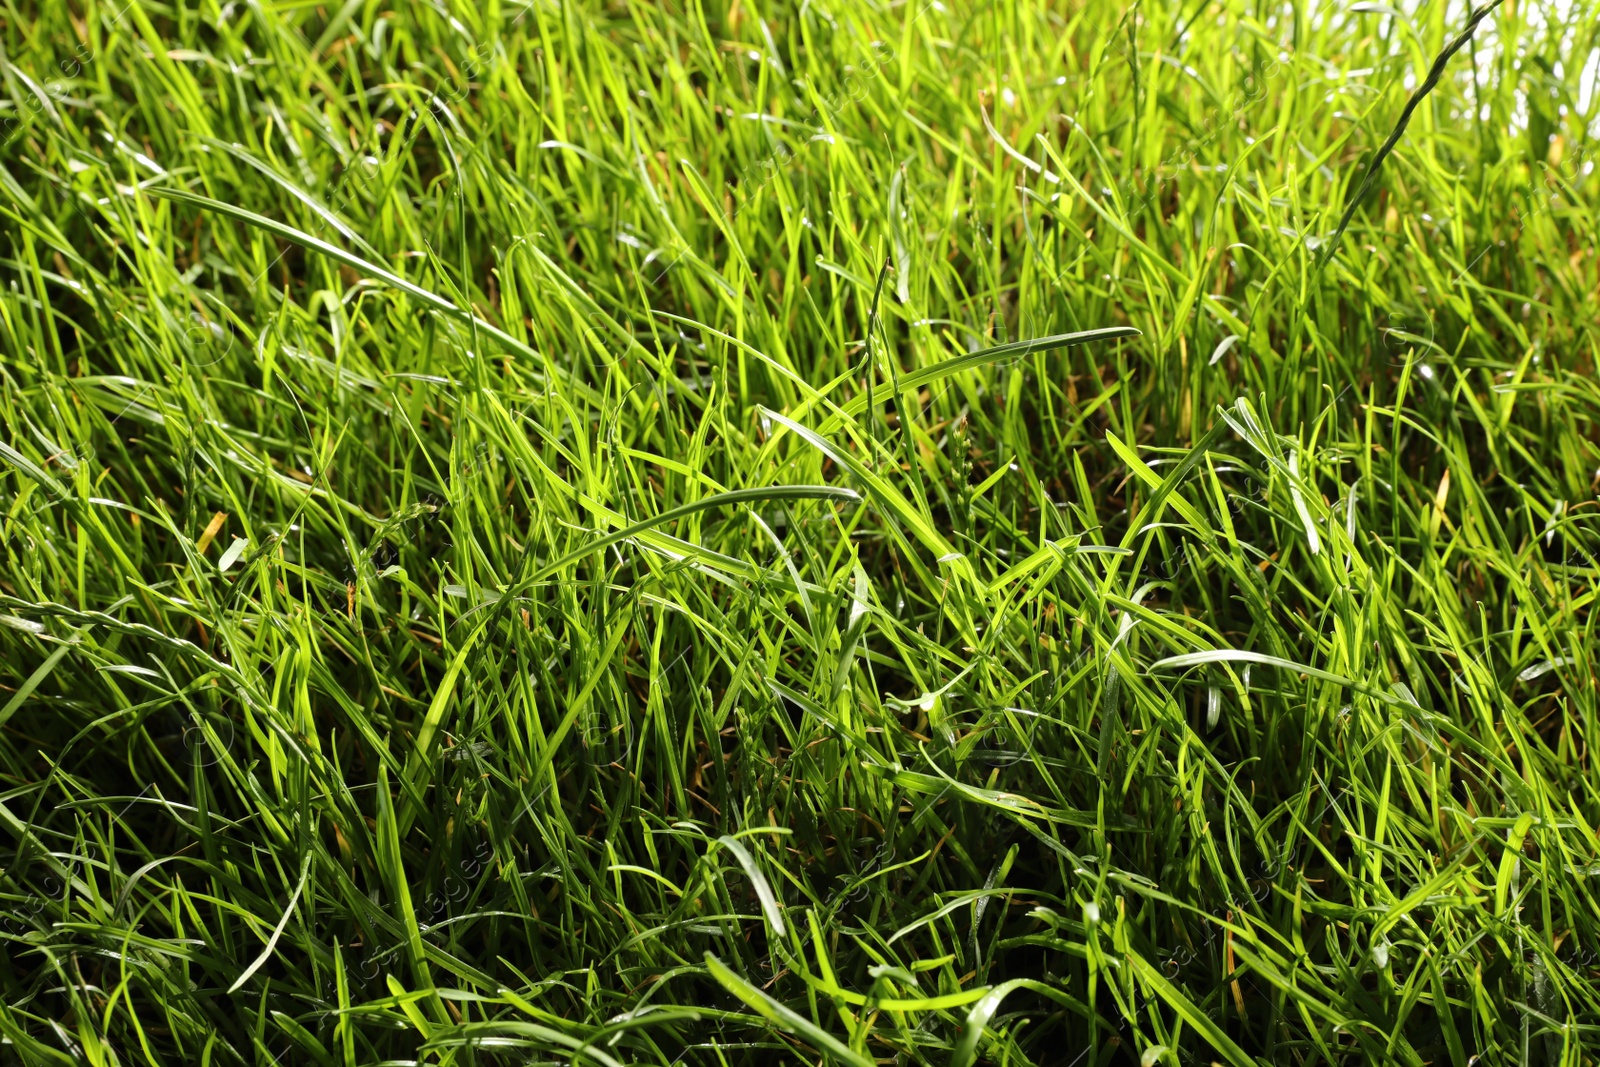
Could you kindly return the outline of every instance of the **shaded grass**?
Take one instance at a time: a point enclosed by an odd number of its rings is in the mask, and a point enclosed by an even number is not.
[[[1594,621],[1596,448],[1593,11],[1521,4],[1496,9],[1412,111],[1406,101],[1469,17],[1456,7],[930,5],[164,4],[8,5],[3,38],[0,563],[0,1048],[23,1063],[1454,1063],[1592,1062],[1597,1003]]]

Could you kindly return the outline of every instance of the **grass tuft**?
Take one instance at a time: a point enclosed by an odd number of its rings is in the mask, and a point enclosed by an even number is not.
[[[0,1062],[46,1065],[421,1064],[1430,1065],[1594,1064],[1600,1041],[1600,705],[1600,569],[1595,146],[1600,6],[1560,2],[1365,4],[490,0],[480,3],[7,2],[0,42]]]

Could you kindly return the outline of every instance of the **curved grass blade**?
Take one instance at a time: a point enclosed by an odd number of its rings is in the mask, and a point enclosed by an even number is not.
[[[308,249],[325,255],[408,296],[429,308],[479,330],[519,354],[544,363],[544,359],[536,350],[497,327],[439,295],[400,276],[379,265],[284,223],[211,198],[180,189],[150,187],[144,191],[160,198],[188,204],[238,220]]]
[[[1238,1045],[1209,1017],[1199,1010],[1189,998],[1165,979],[1157,970],[1135,953],[1128,952],[1125,959],[1143,984],[1170,1007],[1234,1067],[1257,1067],[1257,1062]]]
[[[530,542],[517,567],[518,576],[497,599],[493,615],[468,636],[469,643],[483,632],[496,630],[508,607],[525,589],[592,553],[679,518],[716,507],[779,500],[818,499],[852,502],[860,501],[860,495],[846,488],[825,486],[775,486],[731,491],[712,495],[678,507],[590,542],[548,564],[526,577],[521,577],[531,557],[534,545]],[[530,780],[536,780],[546,772],[557,749],[583,708],[587,696],[599,679],[598,673],[567,710],[558,726],[535,759],[529,775]],[[613,644],[625,630],[619,628],[613,638]],[[478,645],[478,655],[485,646]]]
[[[762,406],[761,414],[794,433],[804,441],[847,470],[865,486],[874,498],[909,528],[918,541],[940,558],[959,555],[950,544],[909,501],[886,481],[871,471],[855,456],[815,431]]]
[[[1183,654],[1162,659],[1150,664],[1150,669],[1166,668],[1186,668],[1218,662],[1241,662],[1280,668],[1345,687],[1391,705],[1410,707],[1416,706],[1391,693],[1375,689],[1349,678],[1308,665],[1270,655],[1242,650],[1217,649]]]
[[[724,834],[717,841],[732,853],[755,889],[763,911],[774,933],[780,937],[785,936],[786,928],[780,905],[768,881],[755,862],[752,856],[742,843]]]
[[[281,918],[259,955],[238,977],[227,991],[231,995],[244,985],[249,979],[271,956],[294,911],[298,898],[304,890],[309,874],[313,853],[307,852],[303,859],[300,877]]]
[[[1356,192],[1349,201],[1332,236],[1326,246],[1326,250],[1316,264],[1314,274],[1318,274],[1333,255],[1354,214],[1366,197],[1383,163],[1405,132],[1413,113],[1420,103],[1437,85],[1449,60],[1471,41],[1479,24],[1505,0],[1493,0],[1486,7],[1471,10],[1464,30],[1444,48],[1435,59],[1424,81],[1411,94],[1394,128],[1370,161]]]
[[[304,204],[320,218],[339,232],[341,236],[370,256],[377,257],[381,254],[362,238],[354,229],[318,198],[305,190],[239,145],[214,138],[204,137],[203,142],[255,170],[297,200]]]
[[[875,1067],[872,1060],[856,1052],[822,1029],[817,1024],[795,1012],[744,980],[708,951],[705,956],[706,965],[713,978],[729,992],[779,1028],[800,1038],[832,1058],[851,1067]]]
[[[780,486],[776,487],[735,490],[717,494],[671,509],[658,515],[592,541],[546,565],[530,578],[529,582],[537,582],[588,555],[658,526],[695,513],[717,507],[778,500],[825,499],[846,503],[860,502],[860,495],[848,488],[823,486]]]
[[[988,990],[969,1010],[962,1034],[951,1056],[950,1067],[971,1067],[976,1062],[978,1045],[990,1020],[1006,997],[1017,990],[1026,990],[1038,993],[1061,1004],[1088,1020],[1094,1021],[1094,1014],[1087,1005],[1051,986],[1036,980],[1019,978],[1004,982]]]
[[[1129,326],[1117,326],[1035,338],[987,348],[940,362],[899,377],[898,386],[900,393],[912,392],[948,376],[978,367],[1043,351],[1048,351],[1101,341],[1142,336],[1142,330]],[[821,432],[830,434],[842,423],[843,417],[859,413],[868,406],[868,394],[863,392],[838,406],[840,410],[825,423]]]

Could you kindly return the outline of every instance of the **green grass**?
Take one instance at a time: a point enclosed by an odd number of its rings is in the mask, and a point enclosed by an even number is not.
[[[1594,5],[1506,0],[1414,98],[1470,18],[1463,4],[1159,2],[506,2],[5,0],[0,35],[0,1061],[27,1064],[1207,1064],[1593,1065],[1600,1042],[1600,716],[1595,599],[1600,583]]]

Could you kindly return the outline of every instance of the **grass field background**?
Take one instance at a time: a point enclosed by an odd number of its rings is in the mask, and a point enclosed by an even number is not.
[[[1595,134],[1600,8],[1508,0],[1479,22],[1462,3],[1248,3],[1244,0],[550,3],[5,0],[0,23],[0,1061],[28,1064],[1297,1064],[1593,1064],[1600,1047],[1596,611],[1600,575]]]

